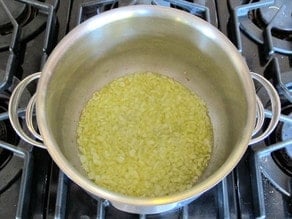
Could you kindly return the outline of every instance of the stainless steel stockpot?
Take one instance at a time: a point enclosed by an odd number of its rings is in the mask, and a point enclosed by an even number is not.
[[[280,111],[279,98],[270,83],[260,76],[250,72],[244,60],[229,40],[214,27],[201,19],[179,10],[164,7],[139,5],[115,9],[92,18],[76,27],[60,42],[51,54],[41,73],[33,74],[22,81],[14,91],[11,97],[9,107],[9,116],[14,128],[23,139],[30,143],[47,149],[52,158],[64,173],[76,183],[91,194],[108,200],[116,207],[124,211],[136,213],[158,213],[179,207],[191,201],[207,190],[213,187],[232,171],[241,158],[249,144],[259,141],[270,133],[277,123]],[[150,198],[131,197],[115,193],[100,187],[88,179],[79,161],[76,139],[76,129],[81,111],[85,104],[94,92],[116,78],[130,73],[146,71],[155,72],[172,77],[197,93],[206,103],[213,126],[214,136],[214,146],[210,162],[206,170],[199,180],[190,190],[164,197]],[[43,143],[33,140],[22,130],[16,113],[19,99],[25,86],[33,80],[40,77],[36,94],[29,104],[27,112],[27,123],[29,128],[36,137],[43,140]],[[263,106],[257,99],[252,78],[261,82],[266,88],[272,99],[274,115],[267,131],[261,136],[251,140],[254,129],[259,130],[263,122]],[[33,104],[36,102],[37,123],[40,130],[40,136],[34,130],[31,122]]]

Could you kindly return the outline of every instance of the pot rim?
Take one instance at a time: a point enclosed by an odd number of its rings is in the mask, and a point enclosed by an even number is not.
[[[145,16],[154,15],[160,17],[164,17],[172,19],[177,19],[177,21],[188,25],[203,33],[213,40],[220,41],[221,48],[225,53],[229,53],[230,59],[239,64],[236,67],[241,74],[238,75],[244,83],[245,89],[248,96],[247,101],[249,111],[245,131],[246,135],[239,139],[237,147],[220,168],[213,174],[201,182],[196,184],[189,190],[167,196],[151,198],[145,198],[126,196],[118,193],[112,192],[97,185],[79,172],[73,167],[62,153],[52,135],[48,129],[48,123],[46,119],[45,92],[37,92],[36,111],[38,125],[45,144],[50,155],[62,171],[73,181],[91,194],[114,202],[125,203],[129,205],[140,206],[150,206],[165,205],[189,199],[199,195],[215,186],[218,183],[233,170],[245,152],[249,142],[255,122],[256,112],[256,107],[255,92],[252,80],[249,74],[249,70],[243,59],[232,43],[217,29],[205,21],[199,18],[177,9],[151,5],[133,5],[111,10],[89,19],[76,27],[68,34],[63,38],[52,52],[44,66],[38,85],[37,90],[46,91],[51,78],[53,75],[53,71],[64,51],[78,39],[84,35],[98,28],[115,21],[122,19],[129,18],[136,15],[141,16]]]

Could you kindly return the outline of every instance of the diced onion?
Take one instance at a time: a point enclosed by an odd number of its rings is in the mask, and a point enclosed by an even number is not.
[[[198,96],[178,82],[168,77],[149,72],[132,74],[116,79],[94,94],[83,109],[77,129],[78,141],[81,162],[88,175],[96,184],[109,190],[131,196],[148,197],[155,197],[168,195],[190,189],[196,182],[207,166],[210,158],[213,142],[212,125],[205,104]]]

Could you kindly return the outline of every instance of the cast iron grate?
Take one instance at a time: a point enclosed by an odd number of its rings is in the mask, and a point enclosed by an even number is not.
[[[117,0],[103,0],[99,1],[91,1],[83,3],[80,6],[79,14],[77,23],[80,23],[93,16],[112,9],[128,5],[144,4],[153,5],[158,5],[167,7],[171,7],[186,11],[187,12],[202,18],[206,20],[207,22],[211,22],[210,14],[210,10],[206,5],[182,0],[145,0],[120,1]]]
[[[254,200],[256,215],[258,217],[265,217],[270,209],[269,208],[283,207],[285,209],[280,209],[280,211],[274,211],[278,214],[283,213],[283,215],[278,217],[288,218],[292,216],[291,199],[292,193],[291,195],[292,178],[287,176],[284,172],[280,170],[278,166],[272,161],[271,153],[273,153],[283,149],[284,148],[292,146],[292,139],[289,139],[282,142],[276,143],[267,147],[253,148],[254,152],[253,156],[251,160],[251,164],[253,176],[252,182],[253,196]],[[267,183],[263,175],[268,179],[268,182],[273,184],[277,190],[279,190],[285,196],[280,198],[273,197],[273,193],[274,193],[272,189],[267,193],[271,196],[267,197],[264,191]],[[281,115],[280,121],[292,124],[292,119],[288,117]],[[275,205],[269,205],[271,199],[275,199],[271,201],[278,199],[282,201]]]
[[[18,218],[25,218],[29,215],[27,211],[29,202],[28,202],[30,195],[31,179],[31,175],[32,165],[33,165],[31,153],[27,150],[24,149],[1,141],[0,143],[0,147],[10,152],[15,156],[19,157],[23,160],[23,164],[22,171],[20,171],[18,175],[20,176],[21,175],[20,185],[18,198],[16,212],[15,217]]]
[[[56,24],[55,9],[58,5],[59,0],[56,0],[51,4],[44,2],[29,0],[19,0],[16,5],[12,6],[23,8],[23,11],[30,11],[24,20],[18,18],[22,16],[15,15],[15,9],[8,8],[11,6],[10,1],[0,0],[1,18],[0,22],[5,23],[0,27],[5,30],[1,32],[0,41],[1,58],[5,60],[1,65],[0,72],[0,92],[10,87],[14,75],[19,74],[17,67],[20,65],[23,49],[20,49],[23,43],[32,38],[42,30],[45,28],[45,34],[43,46],[43,52],[42,63],[44,63],[52,49],[53,43],[51,43],[53,37],[54,29],[57,25]],[[21,11],[20,14],[24,14]]]
[[[267,54],[271,55],[276,52],[284,54],[292,55],[292,21],[291,17],[292,9],[292,2],[288,0],[261,0],[257,1],[251,0],[244,1],[236,0],[229,0],[229,7],[231,8],[232,14],[233,23],[235,30],[235,43],[239,50],[242,51],[242,43],[240,37],[240,29],[251,38],[257,42],[261,44],[266,44]]]
[[[28,42],[34,39],[41,31],[43,35],[39,37],[41,42],[40,59],[40,65],[43,65],[54,45],[53,41],[56,34],[57,20],[55,15],[55,11],[59,4],[58,0],[45,1],[27,0],[10,1],[6,0],[0,0],[0,56],[1,60],[0,65],[0,97],[8,93],[8,99],[10,94],[18,80],[15,76],[21,77],[20,72],[25,61],[26,53],[30,51],[27,47]],[[30,213],[30,206],[31,201],[30,197],[36,194],[31,194],[31,184],[33,180],[33,156],[30,146],[24,146],[22,141],[18,142],[11,142],[8,140],[3,139],[0,143],[0,148],[1,154],[9,154],[8,160],[1,165],[1,188],[1,201],[5,205],[2,205],[1,215],[9,214],[15,213],[15,218],[27,218]],[[4,124],[9,123],[7,109],[1,109],[0,120],[1,127]],[[16,201],[11,208],[7,206],[11,202],[5,202],[6,199],[13,201],[15,193],[17,194]],[[23,116],[25,110],[19,109],[19,117]],[[19,185],[19,192],[16,191]],[[5,174],[9,171],[9,175]],[[29,54],[32,56],[36,54]],[[13,8],[14,6],[19,8]]]

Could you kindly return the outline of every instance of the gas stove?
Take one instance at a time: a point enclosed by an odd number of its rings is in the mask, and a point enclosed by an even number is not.
[[[277,218],[292,218],[292,18],[292,1],[286,0],[197,0],[192,1],[176,0],[126,0],[122,1],[112,0],[23,0],[12,1],[8,0],[0,0],[0,188],[0,218],[150,218]],[[242,159],[234,170],[216,186],[203,194],[188,205],[161,214],[145,215],[130,214],[114,208],[109,201],[91,196],[68,178],[58,168],[45,150],[33,147],[19,138],[12,128],[8,119],[7,109],[10,95],[16,85],[28,75],[40,71],[50,53],[56,45],[71,29],[91,17],[112,9],[135,4],[149,4],[180,9],[199,17],[212,24],[228,37],[245,59],[251,71],[261,74],[273,84],[280,97],[282,107],[280,121],[272,134],[265,140],[249,147]],[[268,125],[271,115],[271,104],[264,89],[255,84],[257,94],[261,99],[265,108],[265,120],[264,127]],[[24,124],[25,105],[35,90],[35,84],[31,84],[24,92],[18,113],[20,121]]]

